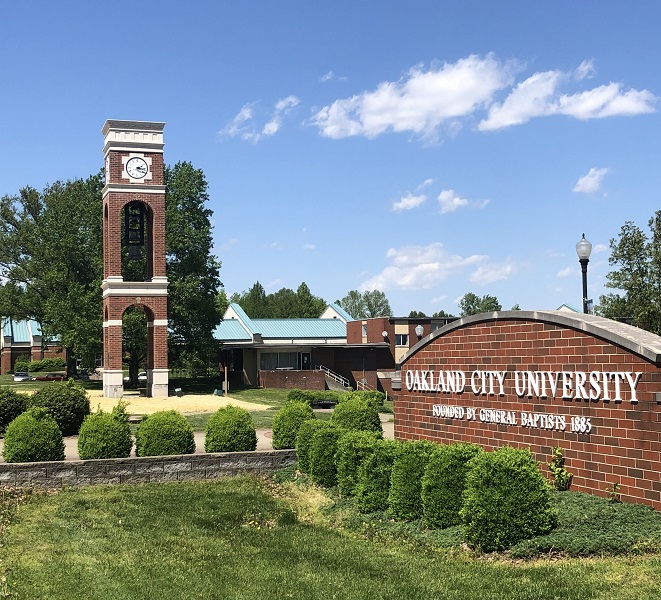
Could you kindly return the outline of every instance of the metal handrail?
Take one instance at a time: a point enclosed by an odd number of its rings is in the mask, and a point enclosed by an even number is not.
[[[326,375],[341,385],[346,388],[350,388],[350,383],[348,379],[332,371],[323,365],[319,365],[318,369],[324,371]]]

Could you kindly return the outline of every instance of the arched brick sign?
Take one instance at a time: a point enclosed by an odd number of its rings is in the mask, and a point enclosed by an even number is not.
[[[572,489],[605,496],[616,482],[623,500],[649,504],[661,510],[661,337],[637,328],[600,317],[554,311],[508,311],[471,316],[451,323],[423,339],[404,356],[401,363],[401,390],[395,394],[395,437],[399,439],[427,439],[443,443],[469,441],[490,450],[506,445],[530,449],[540,463],[549,462],[553,446],[561,446],[566,458],[566,468],[574,474]]]

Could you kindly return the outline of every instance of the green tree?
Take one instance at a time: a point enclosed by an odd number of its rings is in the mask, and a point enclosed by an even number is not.
[[[69,353],[81,358],[85,367],[93,368],[102,346],[101,280],[102,276],[102,209],[101,192],[104,180],[100,174],[87,179],[53,184],[40,193],[31,188],[24,188],[16,197],[6,196],[0,199],[0,272],[5,282],[0,288],[0,313],[19,319],[35,319],[40,323],[46,340],[56,337]],[[75,367],[69,360],[69,372]]]
[[[365,291],[362,295],[356,290],[351,290],[343,299],[336,301],[341,307],[356,319],[363,319],[384,316],[392,316],[392,310],[386,297],[385,293],[379,290]]]
[[[324,310],[326,303],[323,299],[313,295],[305,282],[302,282],[297,289],[296,294],[296,302],[295,307],[296,311],[294,316],[298,318],[318,318]]]
[[[213,331],[221,319],[218,314],[216,304],[218,289],[222,285],[219,278],[220,264],[212,253],[212,230],[211,221],[212,211],[205,207],[209,199],[206,180],[203,171],[195,168],[188,162],[180,162],[173,167],[165,166],[166,199],[166,263],[168,279],[168,314],[171,356],[176,360],[182,348],[207,362],[207,358],[214,349]]]
[[[365,318],[364,308],[362,295],[356,290],[350,290],[347,295],[340,300],[336,300],[336,304],[340,306],[355,319],[360,319]]]
[[[427,316],[424,312],[412,310],[407,317],[412,318],[426,318]]]
[[[87,179],[55,183],[40,193],[29,187],[21,190],[18,196],[6,196],[0,199],[0,304],[0,313],[19,319],[33,318],[40,323],[46,337],[57,337],[65,348],[83,361],[84,367],[93,368],[102,348],[102,322],[101,283],[103,275],[102,226],[102,201],[103,175],[99,174]],[[174,342],[182,342],[199,351],[209,345],[213,328],[220,321],[215,306],[220,265],[211,254],[210,211],[203,207],[208,198],[203,174],[186,163],[181,163],[172,168],[166,168],[166,216],[168,230],[166,234],[166,261],[170,281],[169,294],[170,327]],[[130,265],[130,271],[137,271],[141,265]]]
[[[266,298],[270,309],[270,318],[288,318],[292,316],[292,309],[296,306],[298,299],[296,292],[295,292],[289,288],[282,288]]]
[[[459,307],[461,311],[461,317],[487,312],[496,312],[501,310],[502,308],[496,297],[488,295],[480,297],[470,292],[462,297],[459,303]]]
[[[632,222],[628,221],[622,226],[618,237],[610,240],[611,255],[608,263],[616,269],[607,274],[607,287],[620,290],[625,294],[610,294],[600,297],[599,314],[613,319],[632,318],[634,323],[639,327],[659,335],[661,330],[661,210],[655,213],[648,221],[650,236]]]
[[[267,318],[269,315],[269,309],[267,304],[266,293],[263,287],[258,280],[249,290],[241,295],[237,302],[249,317],[254,318]]]
[[[216,296],[215,302],[216,312],[221,319],[224,315],[230,303],[230,301],[227,296],[226,292],[223,287]]]
[[[435,312],[432,316],[432,318],[454,318],[454,315],[450,314],[443,310],[442,310]]]

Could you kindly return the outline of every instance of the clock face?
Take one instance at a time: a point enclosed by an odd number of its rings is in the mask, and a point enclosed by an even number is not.
[[[126,162],[125,169],[127,174],[133,179],[142,179],[147,175],[148,171],[148,164],[143,158],[139,157],[132,157]]]

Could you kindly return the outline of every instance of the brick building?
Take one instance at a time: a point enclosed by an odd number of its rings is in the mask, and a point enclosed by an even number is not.
[[[14,365],[17,359],[38,360],[45,358],[65,357],[64,352],[57,340],[45,341],[39,324],[33,320],[14,320],[7,318],[2,318],[1,323],[2,335],[0,341],[0,369],[3,374],[14,370]]]

